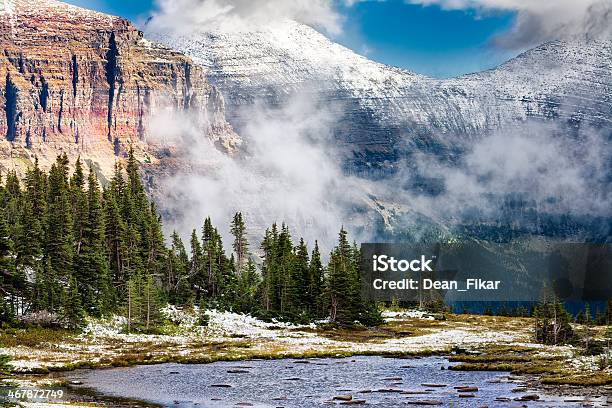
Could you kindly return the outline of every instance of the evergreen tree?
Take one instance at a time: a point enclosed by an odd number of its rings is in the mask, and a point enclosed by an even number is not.
[[[168,254],[165,272],[164,285],[167,298],[170,303],[182,305],[190,303],[193,301],[189,276],[190,261],[183,243],[178,233],[174,232],[171,238],[172,244],[171,249]]]
[[[148,242],[146,246],[148,252],[146,254],[146,269],[148,273],[155,277],[161,277],[163,267],[167,254],[162,228],[162,222],[161,217],[157,215],[157,210],[155,205],[151,202],[147,216],[149,220],[147,223],[148,227],[148,234],[146,238]]]
[[[132,332],[134,326],[140,323],[140,318],[142,310],[142,295],[140,291],[141,285],[141,281],[139,276],[130,276],[126,283],[126,307],[127,329],[128,333]]]
[[[311,316],[313,311],[312,298],[310,292],[311,286],[310,282],[309,257],[308,250],[302,237],[299,244],[295,249],[294,262],[292,266],[290,281],[291,295],[290,294],[291,305],[294,313]]]
[[[48,287],[48,299],[47,306],[53,311],[58,310],[64,302],[65,290],[69,285],[73,264],[74,252],[73,219],[68,180],[68,158],[65,154],[58,157],[57,162],[50,168],[47,198],[47,213],[45,230],[46,250],[45,256],[47,269],[46,273],[53,276],[54,281],[52,286]]]
[[[90,168],[87,184],[88,188],[85,197],[84,213],[83,218],[80,222],[80,247],[77,253],[74,274],[77,280],[82,303],[88,314],[98,316],[110,310],[115,302],[115,296],[113,292],[108,261],[105,250],[105,235],[104,212],[102,207],[101,194],[98,181],[92,168]]]
[[[257,312],[259,307],[258,292],[258,288],[260,284],[260,277],[257,272],[257,268],[255,263],[251,258],[247,262],[243,271],[238,278],[239,282],[238,294],[236,304],[236,312],[249,313]]]
[[[552,298],[547,297],[534,308],[535,328],[535,333],[536,341],[545,344],[555,345],[569,343],[574,337],[574,333],[570,323],[571,317],[561,302],[553,296]]]
[[[141,321],[144,321],[145,329],[149,330],[152,326],[158,322],[160,313],[160,298],[158,288],[152,274],[147,274],[143,283],[142,294],[142,305],[144,310],[142,310]]]
[[[195,290],[196,301],[198,304],[203,301],[204,294],[207,286],[207,280],[204,271],[205,264],[203,250],[195,229],[191,233],[190,245],[191,253],[190,270],[189,272],[191,284]]]
[[[278,275],[276,261],[278,234],[276,224],[273,224],[271,229],[267,229],[263,240],[261,246],[263,253],[262,276],[263,279],[261,289],[262,308],[267,312],[274,310],[279,302],[276,289],[278,285]]]
[[[202,230],[203,239],[202,237],[203,263],[203,271],[205,275],[206,287],[205,293],[210,297],[215,298],[220,294],[221,279],[223,272],[221,269],[222,259],[224,256],[220,247],[221,240],[217,230],[212,224],[210,217],[205,220]]]
[[[275,280],[278,284],[276,296],[280,303],[277,306],[277,312],[282,315],[293,311],[292,285],[291,281],[295,255],[294,248],[290,232],[288,226],[283,224],[280,232],[278,236],[276,259],[277,266],[276,271],[277,275]]]
[[[18,256],[17,261],[18,268],[21,268],[24,272],[29,269],[35,277],[42,272],[42,265],[40,261],[43,257],[43,250],[45,247],[45,237],[44,228],[47,215],[47,204],[46,200],[47,184],[47,175],[38,167],[38,160],[36,157],[34,167],[26,172],[25,181],[25,197],[22,207],[21,218],[19,222],[19,229],[17,235],[16,244]]]
[[[10,171],[0,189],[0,299],[7,300],[0,305],[0,319],[11,322],[17,313],[47,310],[69,327],[76,328],[86,315],[98,316],[124,311],[128,321],[128,330],[150,330],[158,323],[161,301],[182,305],[199,304],[205,306],[301,321],[331,313],[333,320],[343,324],[351,324],[355,321],[370,322],[377,313],[375,306],[362,301],[359,289],[359,249],[348,244],[345,230],[341,231],[338,245],[332,253],[326,277],[317,241],[310,257],[303,238],[295,247],[288,226],[283,224],[280,230],[275,223],[267,230],[261,246],[263,255],[260,274],[253,259],[249,258],[245,224],[241,212],[236,213],[231,222],[231,231],[234,237],[230,258],[226,255],[221,236],[208,217],[203,223],[201,241],[194,229],[189,242],[191,257],[177,233],[172,234],[169,249],[162,234],[162,220],[154,204],[149,201],[139,175],[135,156],[131,149],[125,172],[118,162],[111,180],[102,191],[92,167],[86,178],[81,160],[76,160],[74,173],[69,177],[67,155],[60,155],[47,174],[40,169],[37,162],[27,171],[22,188],[16,173]]]
[[[74,250],[76,258],[80,255],[83,238],[83,230],[87,213],[87,198],[84,190],[85,180],[82,166],[80,158],[78,158],[75,164],[75,170],[70,181],[70,197],[72,209],[73,228]]]
[[[20,207],[22,200],[22,193],[19,179],[15,171],[9,171],[7,175],[4,191],[3,198],[4,203],[3,204],[5,219],[9,226],[9,231],[11,239],[14,239],[15,233],[15,227],[19,221]]]
[[[589,355],[591,353],[591,349],[593,337],[592,328],[594,322],[591,313],[590,309],[590,305],[586,302],[585,307],[583,314],[583,321],[581,322],[583,326],[581,331],[581,335],[583,343],[584,343],[585,353]]]
[[[110,268],[110,273],[115,287],[122,288],[128,278],[125,268],[125,258],[127,249],[124,239],[126,235],[126,227],[121,214],[121,198],[124,192],[124,181],[121,172],[121,166],[116,163],[114,174],[109,186],[103,191],[105,236],[107,257]]]
[[[239,275],[241,274],[247,260],[248,250],[248,242],[246,236],[246,229],[242,214],[243,213],[237,212],[234,216],[231,225],[230,230],[234,238],[233,245],[233,249],[236,256],[236,269]]]
[[[310,304],[315,316],[322,316],[324,312],[322,305],[324,301],[322,298],[323,293],[324,275],[324,270],[321,258],[318,242],[316,241],[311,257],[309,267],[309,285],[307,302]]]
[[[81,299],[78,290],[76,279],[74,277],[70,277],[69,284],[66,295],[63,299],[62,316],[66,326],[73,329],[79,327],[82,323],[85,316],[85,312],[82,306]]]
[[[328,268],[328,281],[326,287],[329,306],[330,317],[332,321],[344,324],[352,324],[359,316],[360,306],[357,277],[357,271],[355,270],[354,251],[348,241],[346,230],[340,229],[338,244],[331,253]]]
[[[21,284],[18,279],[13,248],[13,244],[10,238],[8,225],[7,225],[4,214],[0,213],[0,322],[11,322],[14,318],[16,313],[15,306],[16,296]],[[10,306],[6,304],[6,296],[11,298]]]

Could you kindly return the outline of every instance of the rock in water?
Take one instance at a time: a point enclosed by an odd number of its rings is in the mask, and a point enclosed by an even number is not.
[[[455,388],[459,393],[466,392],[475,392],[479,391],[478,387],[462,386],[458,386],[460,387],[455,387]]]
[[[514,399],[517,401],[537,401],[540,399],[539,395],[535,394],[528,394],[521,397]]]

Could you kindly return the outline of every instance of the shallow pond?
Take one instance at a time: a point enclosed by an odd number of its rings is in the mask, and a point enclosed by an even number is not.
[[[98,370],[79,370],[68,374],[68,378],[102,394],[150,402],[169,407],[232,407],[236,406],[269,407],[315,407],[343,403],[338,397],[352,400],[349,404],[385,407],[403,407],[416,406],[420,403],[451,407],[503,407],[507,406],[552,407],[580,406],[585,402],[572,397],[552,397],[524,388],[520,380],[509,378],[508,373],[490,372],[464,372],[448,370],[449,363],[445,358],[435,357],[407,359],[362,356],[338,359],[281,360],[226,362],[198,365],[167,364]],[[515,401],[525,396],[538,394],[540,401]],[[603,406],[603,399],[594,399],[594,406]],[[473,387],[460,390],[454,387]]]

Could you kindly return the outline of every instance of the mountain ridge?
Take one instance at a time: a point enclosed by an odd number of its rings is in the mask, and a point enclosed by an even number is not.
[[[300,92],[310,93],[326,101],[340,100],[344,104],[337,141],[356,144],[354,163],[358,168],[376,165],[371,159],[386,155],[393,158],[394,150],[408,144],[413,147],[422,138],[428,143],[442,144],[474,138],[501,129],[506,125],[531,119],[599,127],[612,125],[612,57],[612,41],[597,41],[580,43],[562,42],[547,43],[528,51],[493,69],[449,79],[435,79],[371,61],[328,39],[311,27],[286,19],[256,31],[240,32],[204,32],[182,35],[145,31],[150,36],[188,55],[203,68],[209,81],[219,86],[227,101],[230,121],[239,129],[248,118],[241,117],[240,110],[256,101],[262,101],[271,106],[281,105],[290,95]]]

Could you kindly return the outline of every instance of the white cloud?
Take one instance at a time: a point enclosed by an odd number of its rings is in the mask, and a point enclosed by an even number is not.
[[[148,30],[161,31],[167,31],[187,33],[200,30],[243,31],[247,31],[259,25],[267,24],[280,19],[293,19],[321,29],[332,35],[340,34],[342,27],[342,18],[335,8],[333,0],[156,0],[156,8],[149,23]]]
[[[567,129],[548,125],[528,123],[508,129],[503,129],[476,142],[467,150],[458,164],[450,166],[424,155],[419,158],[419,172],[444,182],[444,193],[435,197],[421,196],[411,200],[414,208],[437,219],[443,218],[461,220],[465,214],[475,210],[489,220],[498,220],[506,198],[513,195],[535,204],[541,213],[581,216],[597,216],[610,217],[612,213],[612,196],[609,191],[609,178],[612,155],[609,141],[605,135],[594,130],[584,128],[574,138],[567,135]],[[399,178],[411,178],[408,168]]]
[[[406,0],[408,4],[436,5],[449,10],[456,10],[469,9],[481,12],[502,11],[512,11],[517,13],[516,21],[510,31],[495,38],[497,43],[508,48],[522,48],[539,44],[543,42],[557,39],[580,38],[612,37],[612,1],[608,0]]]
[[[353,233],[351,238],[358,238],[352,221],[354,208],[364,202],[366,181],[343,174],[341,167],[342,161],[334,147],[332,130],[338,119],[336,111],[328,105],[318,106],[313,98],[297,95],[278,109],[260,106],[246,108],[249,120],[241,133],[245,141],[240,157],[231,157],[217,150],[207,138],[202,136],[194,117],[170,112],[152,118],[153,137],[157,143],[169,146],[187,167],[157,181],[161,191],[161,207],[174,217],[167,220],[167,226],[185,235],[202,224],[205,217],[210,216],[225,238],[229,237],[228,225],[234,212],[242,211],[254,238],[261,239],[264,229],[274,223],[287,222],[295,234],[302,235],[311,246],[316,238],[326,252],[337,239],[337,234],[343,224]],[[253,241],[253,249],[258,249],[259,242]]]

